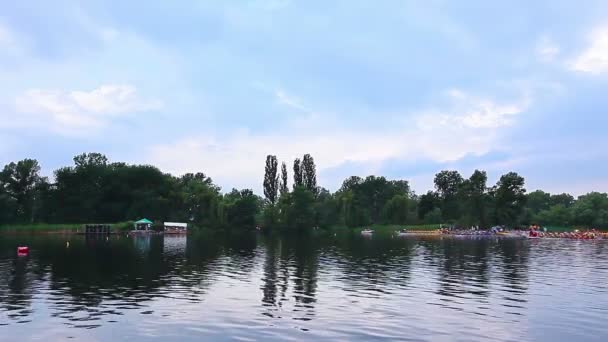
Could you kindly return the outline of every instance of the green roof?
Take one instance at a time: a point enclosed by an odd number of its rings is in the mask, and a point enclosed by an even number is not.
[[[135,224],[152,224],[153,222],[145,218],[135,222]]]

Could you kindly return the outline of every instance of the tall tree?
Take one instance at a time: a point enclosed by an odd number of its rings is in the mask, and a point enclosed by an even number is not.
[[[266,159],[265,174],[263,185],[264,189],[264,194],[266,198],[270,203],[274,205],[276,203],[278,191],[278,179],[277,175],[278,167],[278,162],[276,156],[272,155],[268,155]]]
[[[316,168],[315,163],[313,157],[309,154],[304,154],[301,166],[302,172],[303,183],[304,187],[316,195],[318,191],[317,187],[316,172]]]
[[[511,225],[511,226],[518,225],[522,216],[526,200],[525,189],[524,187],[525,183],[525,179],[514,172],[509,172],[501,177],[494,189],[495,205],[495,214],[497,223]]]
[[[285,162],[282,162],[281,169],[281,181],[279,189],[281,195],[285,194],[289,192],[288,185],[288,177],[287,168]]]
[[[294,174],[293,176],[294,180],[294,184],[293,185],[294,189],[297,187],[303,186],[303,171],[301,166],[301,162],[299,158],[296,158],[294,161],[293,170]]]
[[[287,229],[299,231],[304,231],[313,227],[316,220],[314,208],[315,199],[312,193],[302,186],[297,186],[292,192],[285,196],[281,197],[280,203],[281,221]]]
[[[408,211],[409,205],[409,198],[405,195],[396,195],[388,201],[387,201],[385,205],[384,210],[385,219],[387,223],[396,224],[405,224],[407,220]]]
[[[223,206],[226,213],[225,224],[227,224],[229,228],[247,228],[252,229],[255,225],[255,217],[259,209],[259,198],[249,189],[240,190],[233,189],[232,191],[224,196],[223,202],[224,202]]]
[[[418,206],[418,219],[424,219],[428,213],[436,209],[440,209],[441,201],[438,194],[432,191],[428,191],[427,193],[420,196]],[[434,223],[440,223],[442,219],[439,219],[439,222],[431,222]]]
[[[449,171],[445,170],[436,174],[434,181],[435,187],[442,201],[442,210],[443,218],[447,220],[452,220],[457,219],[460,215],[459,203],[457,198],[457,194],[463,181],[462,177],[458,171]]]
[[[571,207],[575,202],[574,198],[572,195],[565,193],[561,193],[563,194],[551,195],[550,202],[552,206],[558,205],[560,204],[567,208]]]
[[[34,212],[36,196],[35,192],[37,185],[41,182],[40,171],[40,167],[37,161],[32,159],[25,159],[15,163],[13,162],[5,166],[1,174],[2,181],[5,185],[5,190],[9,196],[14,199],[16,207],[16,211],[15,215],[18,220],[22,222],[34,222]]]
[[[465,180],[460,187],[461,198],[463,210],[463,223],[474,225],[486,226],[487,220],[487,209],[486,207],[488,203],[487,196],[487,175],[485,171],[475,170],[469,179]]]
[[[579,196],[577,201],[572,207],[574,219],[576,224],[584,225],[589,227],[606,228],[608,227],[608,194],[596,192],[592,192],[585,195]]]

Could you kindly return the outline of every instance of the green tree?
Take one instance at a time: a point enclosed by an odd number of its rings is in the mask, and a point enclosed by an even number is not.
[[[405,195],[395,195],[385,204],[384,211],[384,215],[387,223],[398,224],[405,224],[407,223],[409,207],[409,198]]]
[[[181,196],[181,210],[176,216],[173,212],[174,217],[201,225],[208,226],[218,223],[218,219],[216,215],[216,209],[219,203],[219,188],[213,184],[212,180],[203,173],[197,173],[195,174],[189,173],[178,179],[179,192]]]
[[[443,216],[440,208],[434,208],[434,209],[426,213],[424,217],[424,223],[427,224],[436,224],[440,222],[441,222]]]
[[[272,155],[268,155],[266,159],[265,174],[263,185],[264,189],[264,194],[269,203],[273,205],[277,202],[278,189],[278,178],[277,173],[278,169],[278,164],[276,156]]]
[[[572,211],[575,224],[589,227],[602,228],[608,228],[608,194],[596,192],[592,192],[578,197],[578,199],[572,207]]]
[[[316,166],[313,157],[309,154],[305,154],[303,157],[302,164],[301,164],[303,184],[302,185],[312,193],[316,196],[318,189],[317,190],[316,170]]]
[[[463,178],[458,171],[452,171],[444,170],[435,175],[434,181],[435,187],[439,195],[443,205],[441,207],[444,220],[454,220],[459,218],[461,213],[460,212],[459,203],[457,195],[463,182]]]
[[[19,222],[34,222],[34,210],[36,206],[35,202],[37,198],[36,189],[38,185],[42,180],[40,173],[40,167],[37,161],[32,159],[25,159],[16,163],[12,162],[5,166],[0,177],[4,188],[3,193],[14,200],[14,209],[16,210],[14,216]]]
[[[487,207],[488,203],[487,194],[487,175],[485,171],[475,170],[469,179],[463,181],[459,188],[461,202],[462,212],[460,221],[466,225],[477,225],[483,227],[487,226]]]
[[[420,196],[418,204],[418,216],[420,219],[424,219],[428,213],[441,206],[441,201],[437,192],[429,191],[427,193]],[[439,221],[432,223],[438,223],[442,221],[440,218]]]
[[[319,227],[326,228],[330,227],[338,223],[338,203],[334,196],[327,190],[323,188],[320,188],[314,205],[315,219],[315,225]]]
[[[17,211],[17,205],[16,201],[13,196],[10,195],[8,188],[8,184],[0,176],[0,224],[12,223],[16,221],[15,215]]]
[[[226,213],[225,222],[229,228],[250,229],[255,227],[255,221],[256,215],[259,209],[259,201],[258,197],[254,195],[252,191],[248,189],[241,190],[233,189],[231,192],[225,195],[223,200],[224,202],[223,209]]]
[[[280,195],[282,195],[289,192],[288,185],[288,176],[286,164],[283,162],[281,166],[281,181],[279,189],[280,191]]]
[[[493,190],[495,201],[495,216],[497,223],[514,226],[519,224],[521,219],[526,201],[525,189],[524,187],[525,183],[524,178],[513,172],[509,172],[501,177]]]
[[[300,160],[301,159],[297,158],[294,161],[293,169],[294,175],[293,174],[294,181],[293,188],[295,189],[296,187],[303,186],[304,184],[303,176],[303,172]]]
[[[281,221],[286,229],[301,232],[306,231],[315,225],[315,216],[314,207],[315,199],[313,194],[309,190],[302,186],[297,186],[292,192],[281,198],[279,204],[281,215]]]
[[[568,226],[573,223],[572,218],[573,220],[572,209],[568,208],[562,204],[556,204],[548,209],[540,211],[537,215],[535,221],[540,224],[544,225],[563,226]]]
[[[567,208],[571,207],[575,202],[574,198],[572,195],[565,193],[561,193],[563,194],[551,195],[550,200],[550,202],[551,206],[560,205],[560,204]]]

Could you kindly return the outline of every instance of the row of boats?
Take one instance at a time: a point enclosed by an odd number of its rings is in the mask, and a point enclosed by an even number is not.
[[[399,237],[424,236],[440,236],[481,238],[482,237],[528,238],[529,239],[579,239],[583,240],[608,239],[608,233],[598,231],[594,229],[585,231],[576,230],[571,232],[548,232],[531,229],[529,231],[521,230],[498,230],[494,229],[488,230],[450,230],[446,229],[428,230],[415,230],[403,229],[395,232],[395,236]],[[374,230],[367,228],[361,231],[361,235],[369,237],[374,235]]]

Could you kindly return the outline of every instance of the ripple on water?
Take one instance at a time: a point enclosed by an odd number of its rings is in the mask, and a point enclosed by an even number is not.
[[[359,239],[326,241],[322,239],[257,239],[248,242],[198,239],[152,239],[135,243],[129,239],[118,239],[107,245],[93,247],[73,240],[69,252],[64,245],[46,242],[36,247],[37,255],[17,261],[5,244],[0,243],[0,325],[4,335],[56,339],[93,337],[104,340],[118,333],[126,339],[199,340],[376,340],[434,341],[608,340],[605,318],[608,314],[608,252],[608,241],[551,241],[400,239]]]

